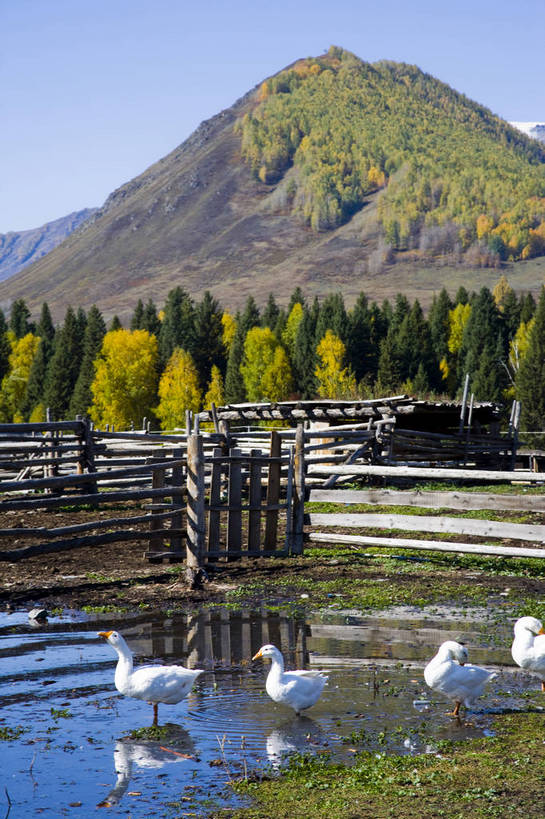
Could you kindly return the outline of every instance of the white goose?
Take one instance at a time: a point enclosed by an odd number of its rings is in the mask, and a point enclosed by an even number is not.
[[[467,649],[460,643],[453,641],[446,641],[440,647],[437,653],[424,669],[424,677],[426,684],[433,690],[444,695],[455,702],[454,710],[450,712],[450,716],[458,716],[460,707],[462,703],[469,709],[476,698],[482,695],[485,684],[497,675],[480,667],[469,664],[466,665],[468,657]]]
[[[313,706],[318,700],[327,681],[327,676],[316,670],[298,670],[285,672],[282,653],[272,644],[266,644],[258,651],[252,659],[271,658],[271,667],[266,682],[266,690],[271,699],[276,702],[288,705],[294,709],[297,715],[303,710]]]
[[[182,666],[170,665],[154,665],[142,666],[134,670],[132,653],[123,637],[116,631],[98,632],[116,651],[119,658],[116,668],[114,681],[117,689],[121,694],[149,702],[153,705],[154,716],[153,725],[157,725],[158,713],[158,703],[175,704],[179,702],[188,695],[196,679],[204,671],[199,669],[188,669]]]
[[[545,630],[540,620],[530,616],[526,616],[517,620],[514,627],[514,639],[511,650],[513,659],[520,667],[537,675],[541,680],[542,691],[545,691]]]

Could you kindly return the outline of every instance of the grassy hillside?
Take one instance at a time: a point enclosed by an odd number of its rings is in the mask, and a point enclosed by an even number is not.
[[[114,192],[89,222],[46,256],[0,284],[0,307],[21,296],[36,312],[46,299],[56,319],[62,318],[68,304],[90,307],[95,302],[107,317],[117,312],[123,319],[131,314],[139,297],[161,303],[171,288],[180,284],[197,299],[208,289],[226,308],[237,309],[250,294],[262,305],[271,290],[282,302],[299,284],[310,298],[341,289],[349,305],[362,289],[378,300],[402,290],[428,304],[442,284],[454,291],[459,282],[474,290],[497,281],[503,266],[514,289],[538,291],[544,274],[537,255],[545,238],[545,148],[415,67],[389,63],[368,64],[337,48],[324,57],[296,62],[199,127],[188,140],[136,178]]]

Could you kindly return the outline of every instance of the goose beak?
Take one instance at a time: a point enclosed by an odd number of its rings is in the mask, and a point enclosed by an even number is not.
[[[252,658],[252,660],[254,660],[258,659],[262,657],[262,653],[261,648]]]
[[[465,661],[459,661],[459,665],[462,666],[466,665],[465,664]]]
[[[538,632],[538,634],[543,635],[541,634],[545,634],[545,629],[543,626]]]
[[[102,637],[107,640],[108,640],[110,636],[113,632],[111,630],[109,631],[104,632],[100,632],[99,631],[98,636]]]

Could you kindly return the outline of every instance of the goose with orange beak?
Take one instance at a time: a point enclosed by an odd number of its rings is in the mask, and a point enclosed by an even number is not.
[[[190,692],[194,682],[203,671],[199,669],[188,669],[182,666],[172,665],[149,665],[133,669],[133,658],[132,653],[123,637],[116,631],[99,632],[99,636],[104,638],[118,654],[118,660],[116,668],[114,681],[117,689],[123,695],[146,701],[153,705],[154,718],[153,725],[157,725],[159,703],[176,704],[185,698]]]
[[[294,709],[297,716],[302,711],[314,705],[318,700],[327,681],[327,676],[316,670],[298,670],[285,672],[282,653],[273,645],[267,643],[256,653],[252,659],[267,658],[271,659],[271,667],[266,682],[266,691],[273,701],[287,705]]]
[[[541,621],[531,616],[526,616],[517,620],[514,627],[514,640],[512,646],[512,656],[515,662],[522,668],[538,676],[541,680],[542,691],[545,691],[545,630]]]

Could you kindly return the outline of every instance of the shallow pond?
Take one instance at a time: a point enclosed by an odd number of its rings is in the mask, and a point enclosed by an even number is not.
[[[296,619],[257,612],[207,611],[193,616],[157,614],[87,616],[77,612],[32,625],[25,611],[0,615],[0,749],[2,756],[0,803],[4,799],[3,816],[89,816],[101,805],[109,815],[152,816],[205,816],[210,805],[236,804],[227,782],[248,772],[278,767],[291,751],[329,752],[346,759],[362,748],[407,753],[435,752],[439,740],[494,735],[494,714],[512,710],[535,710],[545,705],[538,681],[514,669],[510,654],[512,619],[489,620],[486,612],[433,609],[423,612],[403,608],[368,617],[340,611]],[[96,633],[110,626],[122,631],[139,662],[162,660],[205,669],[188,699],[175,706],[159,705],[159,723],[167,728],[158,740],[129,734],[152,724],[152,706],[119,695],[113,683],[116,654]],[[461,723],[446,716],[447,704],[429,695],[421,671],[437,645],[449,638],[465,641],[472,661],[495,669],[498,674],[488,688],[488,693]],[[250,658],[267,641],[276,644],[284,653],[287,667],[325,668],[330,678],[320,701],[302,717],[270,701],[263,688],[268,666]]]

